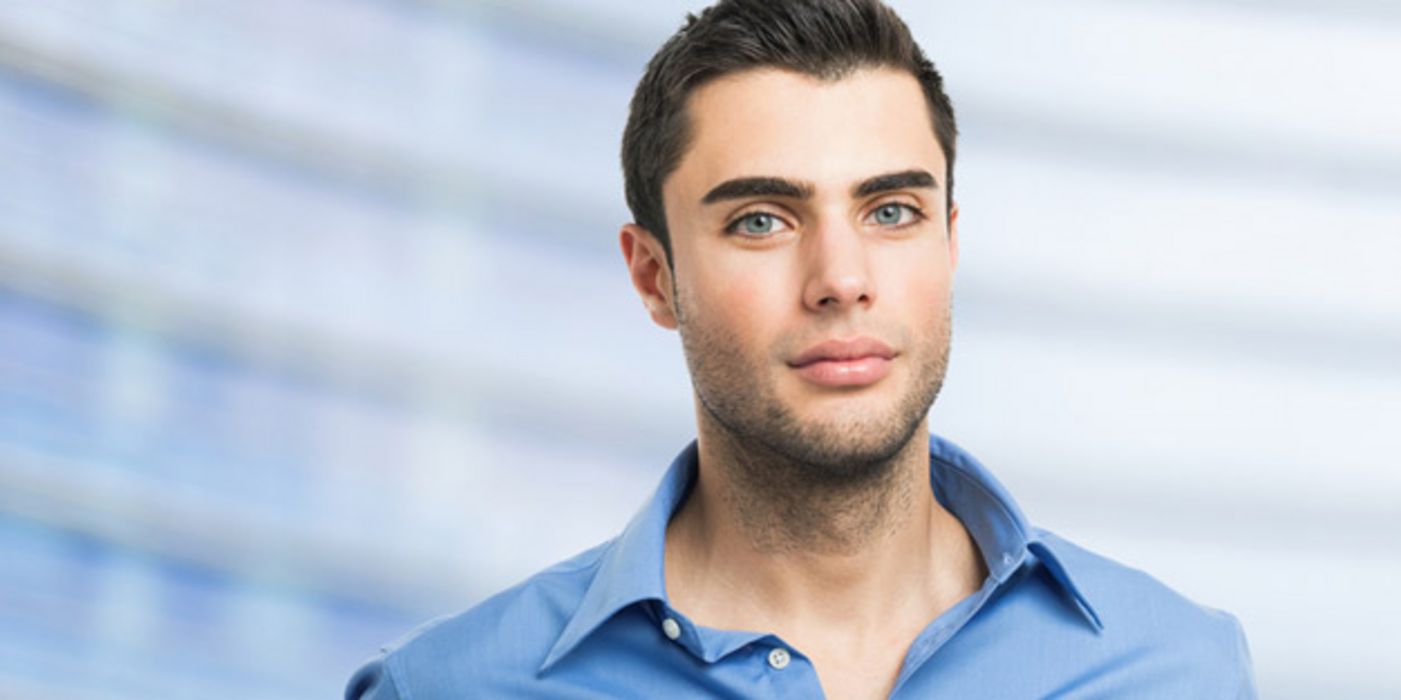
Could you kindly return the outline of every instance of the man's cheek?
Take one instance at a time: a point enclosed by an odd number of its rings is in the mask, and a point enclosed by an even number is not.
[[[926,308],[930,305],[944,302],[948,299],[952,281],[938,273],[939,266],[937,261],[910,256],[887,268],[890,272],[883,278],[888,282],[904,281],[902,285],[886,284],[888,288],[902,290],[900,294],[905,301]]]
[[[766,331],[772,331],[781,321],[773,296],[773,290],[751,276],[734,281],[724,289],[722,296],[724,308],[722,312],[727,316],[728,324],[736,335],[742,336],[746,343],[752,344]]]

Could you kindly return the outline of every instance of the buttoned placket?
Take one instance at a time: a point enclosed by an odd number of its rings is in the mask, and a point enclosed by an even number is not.
[[[820,681],[814,669],[805,657],[797,654],[772,635],[767,635],[709,663],[723,664],[732,663],[756,663],[763,666],[763,676],[767,690],[760,694],[782,697],[822,697]],[[662,607],[659,611],[659,626],[666,643],[679,645],[688,652],[707,662],[706,655],[700,645],[700,638],[705,632],[704,628],[697,628],[672,610]]]

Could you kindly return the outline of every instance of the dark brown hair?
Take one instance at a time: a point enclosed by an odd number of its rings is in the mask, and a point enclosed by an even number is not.
[[[662,184],[675,170],[691,139],[685,108],[689,94],[707,82],[727,74],[762,67],[781,68],[827,80],[838,80],[863,67],[890,67],[909,71],[921,84],[930,112],[933,130],[948,163],[945,178],[946,206],[951,210],[956,126],[951,102],[943,89],[942,77],[915,42],[903,21],[879,0],[722,0],[697,15],[689,15],[683,27],[667,40],[650,61],[633,97],[621,147],[627,202],[636,224],[652,232],[661,241],[670,262],[671,248],[662,199]]]

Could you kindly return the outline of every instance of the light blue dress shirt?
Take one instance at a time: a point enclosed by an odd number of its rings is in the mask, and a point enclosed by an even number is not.
[[[1150,576],[1083,549],[1046,530],[1030,526],[1005,489],[972,456],[946,440],[930,436],[931,476],[935,498],[962,522],[976,542],[990,573],[980,589],[931,621],[908,650],[891,698],[1036,698],[1231,699],[1256,697],[1250,659],[1243,631],[1232,615],[1193,603]],[[822,698],[818,676],[804,653],[773,634],[706,628],[669,605],[664,585],[663,552],[666,524],[687,495],[697,469],[697,451],[694,442],[674,460],[655,495],[618,537],[551,568],[461,614],[430,622],[362,667],[348,682],[346,700],[429,700],[473,698]]]

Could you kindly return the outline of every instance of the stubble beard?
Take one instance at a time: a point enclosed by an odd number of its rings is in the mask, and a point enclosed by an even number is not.
[[[941,388],[947,369],[951,321],[948,303],[927,336],[915,337],[900,358],[913,363],[905,390],[878,413],[805,420],[778,396],[773,366],[744,354],[740,343],[727,330],[691,315],[679,285],[675,305],[678,328],[699,407],[703,437],[710,437],[721,455],[728,483],[725,495],[758,545],[765,549],[852,549],[890,524],[888,515],[910,500],[909,481],[897,478],[896,468],[902,455],[914,450],[924,454],[926,436],[916,435]]]

